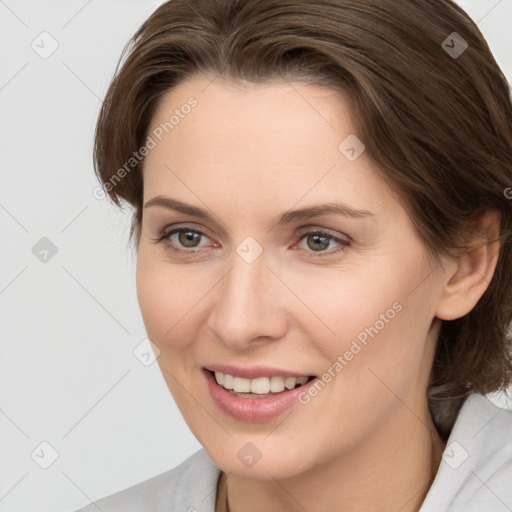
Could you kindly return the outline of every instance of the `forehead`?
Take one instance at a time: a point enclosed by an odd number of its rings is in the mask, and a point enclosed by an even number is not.
[[[175,148],[186,139],[201,153],[203,147],[208,146],[208,151],[225,152],[233,156],[234,150],[247,156],[257,153],[261,148],[253,142],[264,143],[267,150],[275,149],[277,154],[287,152],[287,156],[291,157],[290,150],[295,146],[296,151],[310,153],[320,140],[326,141],[319,150],[324,151],[328,145],[336,152],[340,137],[355,132],[350,111],[350,102],[343,98],[342,94],[318,85],[309,85],[302,82],[272,82],[263,84],[210,81],[202,75],[196,75],[177,86],[163,97],[150,123],[150,131],[160,128],[162,135],[170,145],[175,141]],[[311,141],[308,148],[302,147],[305,140]]]
[[[307,194],[310,200],[333,200],[351,198],[361,208],[374,209],[380,205],[383,209],[388,199],[382,189],[386,186],[375,171],[371,160],[363,153],[356,160],[350,161],[340,149],[340,144],[356,132],[349,99],[339,92],[322,86],[286,81],[261,84],[212,81],[201,75],[197,75],[179,84],[163,97],[150,122],[148,133],[157,143],[147,156],[144,165],[144,200],[162,193],[179,191],[189,197],[192,190],[196,196],[242,195],[249,203],[252,196],[255,202],[268,201],[291,206]]]

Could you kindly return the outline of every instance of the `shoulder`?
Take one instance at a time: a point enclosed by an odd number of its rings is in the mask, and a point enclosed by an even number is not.
[[[178,466],[170,470],[116,493],[100,499],[75,512],[123,512],[213,512],[216,494],[217,482],[221,472],[209,457],[204,449],[200,449]]]
[[[457,512],[480,512],[485,509],[495,512],[510,512],[512,506],[512,410],[498,407],[485,396],[480,394],[472,394],[467,399],[460,411],[445,448],[437,474],[420,512],[438,512],[442,511]]]

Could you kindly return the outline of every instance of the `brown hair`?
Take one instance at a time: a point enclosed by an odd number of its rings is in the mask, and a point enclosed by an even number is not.
[[[147,140],[150,119],[162,97],[182,81],[199,72],[233,81],[265,82],[289,77],[347,92],[356,113],[358,132],[368,153],[398,194],[431,256],[452,255],[465,246],[459,235],[471,232],[476,217],[489,208],[501,211],[500,239],[502,243],[495,273],[485,293],[470,313],[454,321],[442,321],[428,395],[429,408],[440,435],[446,440],[463,402],[470,392],[487,393],[505,388],[511,380],[512,358],[507,330],[512,318],[512,210],[505,191],[512,185],[512,107],[508,85],[479,29],[463,10],[450,0],[173,0],[160,6],[142,25],[125,48],[100,112],[95,137],[94,159],[96,172],[109,196],[119,206],[124,199],[135,209],[130,237],[138,248],[142,217],[142,158],[119,179],[119,170]],[[449,49],[464,49],[464,40],[468,47],[458,56]]]

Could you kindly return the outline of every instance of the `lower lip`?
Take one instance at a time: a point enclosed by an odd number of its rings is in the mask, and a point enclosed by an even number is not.
[[[239,420],[250,422],[264,422],[276,418],[292,407],[298,402],[298,398],[301,393],[307,392],[307,388],[318,379],[314,379],[300,387],[285,391],[275,395],[264,398],[246,398],[240,397],[231,393],[217,383],[215,378],[208,370],[203,370],[211,396],[219,409],[228,415]]]

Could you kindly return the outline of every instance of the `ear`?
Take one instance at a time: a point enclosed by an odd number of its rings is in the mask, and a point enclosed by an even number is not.
[[[452,320],[462,317],[472,310],[487,288],[493,276],[498,259],[500,242],[495,240],[499,237],[501,214],[498,210],[487,210],[477,220],[468,247],[455,261],[451,260],[445,268],[446,280],[439,299],[435,315],[442,320]]]

